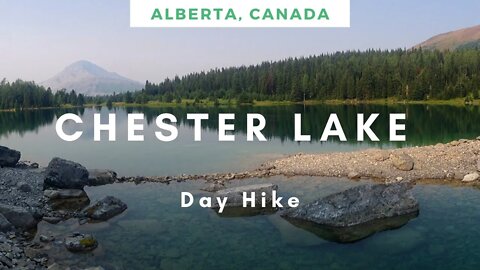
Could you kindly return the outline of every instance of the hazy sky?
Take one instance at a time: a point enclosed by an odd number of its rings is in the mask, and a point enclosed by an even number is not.
[[[351,0],[351,28],[347,29],[145,29],[129,28],[129,0],[0,0],[0,76],[12,80],[19,78],[40,82],[53,76],[69,64],[82,59],[89,60],[109,70],[142,82],[146,79],[157,82],[167,77],[218,67],[255,64],[265,60],[277,60],[292,56],[302,56],[351,49],[410,47],[438,33],[480,24],[478,12],[480,8],[480,0]]]

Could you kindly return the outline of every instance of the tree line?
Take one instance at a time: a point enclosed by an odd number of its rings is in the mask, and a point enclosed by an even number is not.
[[[208,99],[218,102],[219,99],[234,100],[238,103],[250,103],[255,100],[288,101],[345,99],[365,100],[395,98],[399,100],[419,100],[463,98],[467,101],[480,98],[480,49],[476,47],[451,51],[445,51],[414,49],[350,51],[299,58],[291,58],[274,62],[266,62],[256,65],[213,69],[206,72],[193,73],[180,77],[168,78],[158,84],[146,81],[145,86],[141,91],[120,93],[107,96],[88,97],[71,90],[52,91],[34,83],[18,80],[11,83],[4,79],[0,83],[0,109],[14,109],[48,107],[57,107],[67,104],[75,106],[82,106],[86,103],[95,104],[119,102],[144,104],[150,101],[179,102],[183,99],[199,100]]]
[[[143,90],[135,93],[124,93],[110,98],[114,101],[142,103],[153,100],[168,102],[183,99],[232,99],[248,102],[255,100],[292,101],[337,99],[342,100],[349,99],[364,100],[394,98],[401,100],[419,100],[460,98],[475,99],[480,98],[480,50],[476,48],[451,51],[424,50],[420,49],[408,50],[401,49],[389,50],[348,51],[301,58],[292,58],[275,62],[265,62],[257,65],[215,69],[209,71],[189,74],[182,77],[177,76],[172,79],[168,78],[162,82],[157,84],[147,81]]]
[[[43,86],[38,85],[33,82],[18,80],[10,83],[4,78],[0,83],[0,109],[12,109],[19,110],[29,108],[42,108],[59,107],[63,105],[82,106],[88,101],[92,100],[92,97],[87,97],[82,94],[77,94],[75,90],[68,91],[64,89],[54,92],[49,88],[45,89]]]

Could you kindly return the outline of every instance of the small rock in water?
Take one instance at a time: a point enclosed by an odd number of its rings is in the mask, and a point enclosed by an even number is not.
[[[472,182],[478,180],[480,177],[480,176],[477,172],[465,175],[462,181],[465,182]]]
[[[39,238],[40,242],[46,243],[51,242],[55,240],[54,237],[50,236],[40,235]]]
[[[361,178],[361,175],[359,173],[355,172],[351,172],[348,174],[348,178],[351,179],[357,179]]]
[[[91,186],[100,186],[114,183],[117,179],[117,173],[113,171],[109,170],[90,170],[89,173],[88,185]]]
[[[69,251],[74,252],[84,252],[93,250],[97,248],[98,244],[97,240],[91,235],[89,234],[73,233],[65,238],[65,246]]]
[[[385,180],[385,184],[391,184],[398,183],[402,181],[403,181],[403,177],[396,177],[395,179],[391,179],[389,178]]]
[[[392,165],[396,168],[403,171],[409,171],[413,170],[414,166],[414,161],[412,157],[405,153],[400,153],[402,154],[393,154],[391,157]]]
[[[453,172],[446,172],[445,178],[448,179],[454,179],[455,177],[455,173]]]
[[[100,220],[104,221],[109,219],[121,213],[127,209],[127,205],[117,198],[111,196],[107,196],[101,200],[84,210],[84,213],[90,218],[96,220]]]
[[[87,195],[85,191],[80,189],[68,189],[54,190],[48,189],[44,191],[44,196],[51,200],[60,199],[67,199],[76,198],[87,197]]]

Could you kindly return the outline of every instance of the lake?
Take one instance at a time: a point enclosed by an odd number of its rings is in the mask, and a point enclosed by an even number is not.
[[[47,165],[51,158],[57,156],[76,161],[90,168],[111,169],[124,176],[143,175],[152,176],[237,171],[256,167],[263,161],[284,155],[296,153],[346,151],[375,147],[386,148],[433,144],[461,138],[474,138],[480,134],[480,112],[478,107],[424,106],[425,105],[392,106],[360,105],[356,106],[338,105],[320,105],[318,106],[277,106],[267,107],[209,108],[182,107],[168,108],[129,108],[65,110],[44,110],[17,112],[0,112],[0,144],[22,151],[22,159],[37,162],[42,165]],[[66,142],[57,137],[55,130],[55,119],[67,111],[81,115],[85,124],[83,136],[76,142]],[[104,136],[102,142],[93,142],[93,113],[101,113],[104,122],[112,111],[117,115],[117,142],[108,142]],[[166,143],[158,141],[153,133],[158,130],[154,122],[157,115],[168,112],[174,114],[178,120],[179,137],[175,141]],[[371,142],[367,141],[360,143],[356,141],[356,113],[381,113],[372,127],[381,142]],[[266,119],[267,124],[263,132],[268,142],[246,142],[246,114],[250,112],[261,113]],[[334,140],[322,143],[318,142],[330,113],[337,113],[349,142],[341,142]],[[406,142],[388,143],[388,113],[406,113]],[[127,142],[127,113],[140,112],[145,114],[145,142]],[[217,114],[226,112],[236,114],[235,126],[236,142],[218,142],[218,123]],[[193,142],[193,121],[186,119],[186,113],[209,113],[210,119],[204,123],[201,142]],[[304,134],[311,134],[312,142],[294,142],[294,113],[303,113],[302,125]],[[65,124],[65,130],[73,129],[74,125]]]
[[[121,175],[171,175],[237,171],[257,167],[262,161],[298,152],[318,152],[349,151],[374,147],[387,148],[434,144],[462,138],[473,138],[480,135],[480,107],[427,106],[423,105],[395,106],[367,105],[319,105],[315,106],[292,106],[217,108],[117,108],[25,111],[0,113],[0,144],[22,151],[22,158],[46,165],[52,157],[58,156],[76,161],[90,168],[107,168],[117,171]],[[90,265],[103,265],[107,269],[384,269],[478,269],[480,265],[480,191],[474,188],[439,185],[417,185],[413,191],[420,203],[420,215],[399,229],[377,233],[367,239],[351,244],[343,244],[327,241],[288,223],[276,214],[246,217],[221,217],[212,210],[198,207],[180,208],[180,191],[188,191],[197,196],[205,194],[199,190],[206,185],[203,181],[166,184],[117,184],[85,189],[92,200],[113,194],[130,206],[126,212],[105,223],[80,225],[74,219],[55,225],[40,223],[40,231],[60,234],[66,231],[92,232],[101,244],[94,254],[85,254],[73,259],[72,263]],[[304,203],[364,183],[345,179],[302,177],[275,177],[267,179],[253,179],[231,182],[229,187],[268,181],[277,184],[281,196],[296,196]],[[67,111],[80,114],[86,124],[83,137],[74,143],[62,142],[55,133],[55,118]],[[117,115],[117,142],[93,142],[93,114],[99,112],[104,116],[114,111]],[[155,116],[165,112],[173,113],[178,118],[179,137],[174,142],[162,143],[154,138]],[[355,117],[357,113],[376,113],[381,115],[373,127],[381,142],[355,142]],[[264,133],[269,142],[245,142],[245,115],[249,112],[261,113],[268,121]],[[330,113],[337,113],[350,141],[341,143],[337,141],[319,142],[324,124]],[[128,112],[140,112],[146,114],[144,142],[126,142],[126,118]],[[236,142],[218,142],[216,115],[222,112],[236,113]],[[388,113],[407,113],[406,130],[407,142],[388,143]],[[193,142],[193,125],[185,119],[186,113],[204,112],[210,114],[211,120],[205,123],[202,142]],[[312,143],[298,143],[293,141],[293,113],[303,112],[304,132],[312,135]]]

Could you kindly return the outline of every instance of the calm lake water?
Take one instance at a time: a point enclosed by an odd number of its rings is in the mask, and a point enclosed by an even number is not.
[[[77,161],[89,168],[110,168],[122,175],[177,175],[183,173],[202,173],[222,171],[237,171],[258,166],[263,161],[284,155],[299,152],[349,151],[373,147],[388,148],[433,144],[463,138],[473,138],[480,135],[480,112],[478,107],[420,106],[369,106],[284,106],[274,107],[214,108],[106,109],[69,110],[82,116],[85,123],[83,138],[73,143],[62,142],[57,136],[54,128],[56,117],[68,111],[52,110],[0,113],[0,144],[20,150],[23,158],[46,165],[52,157],[58,156]],[[457,188],[446,186],[418,185],[413,190],[420,203],[421,214],[400,229],[381,232],[354,244],[342,244],[326,241],[283,220],[278,214],[248,217],[220,217],[213,210],[200,208],[197,204],[190,208],[180,208],[180,191],[191,191],[197,198],[203,194],[200,190],[206,184],[202,181],[185,183],[159,184],[118,184],[86,189],[92,201],[107,195],[116,196],[129,205],[125,213],[105,223],[80,225],[74,219],[54,226],[41,222],[40,231],[55,234],[71,231],[92,232],[101,244],[95,253],[72,258],[70,262],[82,265],[101,265],[108,269],[480,269],[480,191],[473,188]],[[228,184],[234,186],[268,181],[279,185],[279,193],[283,196],[297,196],[302,204],[362,183],[342,179],[299,177],[291,178],[276,177],[268,179],[254,179]],[[117,114],[117,142],[93,142],[93,114],[99,112],[104,116],[113,111]],[[168,111],[179,118],[179,137],[175,142],[161,143],[154,136],[156,115]],[[376,112],[381,114],[373,128],[382,142],[357,143],[355,136],[355,114]],[[262,113],[268,122],[264,132],[269,142],[245,142],[246,112]],[[388,113],[394,112],[407,112],[407,143],[388,143]],[[318,142],[329,113],[338,113],[349,142]],[[236,113],[236,143],[218,143],[216,115],[221,112]],[[142,112],[146,114],[145,129],[145,142],[127,142],[126,116],[128,112]],[[203,142],[193,142],[193,125],[185,119],[187,113],[208,112],[211,119],[203,128]],[[304,112],[304,132],[312,135],[312,143],[293,143],[293,114],[297,112]]]
[[[48,110],[17,112],[0,112],[0,144],[22,151],[22,159],[34,161],[46,166],[51,158],[57,156],[77,161],[89,168],[113,169],[121,175],[175,175],[183,173],[199,173],[237,171],[258,166],[262,161],[297,152],[316,152],[349,151],[366,148],[377,147],[386,148],[432,144],[449,141],[460,138],[474,138],[480,134],[480,112],[478,107],[424,106],[420,105],[408,106],[339,106],[320,106],[243,107],[239,108],[156,108],[116,109]],[[77,142],[64,142],[55,134],[55,119],[67,111],[81,115],[85,124],[82,128],[84,135]],[[106,136],[102,137],[104,142],[93,142],[93,114],[100,112],[105,122],[109,113],[115,112],[117,119],[117,142],[108,142]],[[166,143],[158,141],[153,133],[158,130],[155,124],[155,116],[167,112],[174,114],[179,120],[179,136],[175,141]],[[361,143],[356,142],[356,113],[381,113],[372,128],[381,141],[373,143],[368,141]],[[248,112],[260,113],[265,116],[267,124],[263,132],[267,138],[268,142],[246,142],[246,116]],[[400,143],[388,143],[388,114],[398,112],[407,113],[406,128],[407,141]],[[337,113],[349,142],[340,142],[333,140],[324,143],[318,142],[330,113]],[[127,116],[128,112],[140,112],[145,114],[145,142],[127,142]],[[236,113],[236,142],[218,142],[218,114],[222,112]],[[209,112],[210,120],[205,122],[202,135],[202,142],[193,142],[193,121],[186,120],[186,113]],[[312,142],[294,142],[294,113],[304,113],[303,120],[304,134],[311,134]],[[74,124],[65,126],[66,130],[74,131]]]

